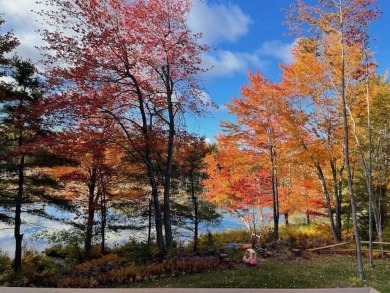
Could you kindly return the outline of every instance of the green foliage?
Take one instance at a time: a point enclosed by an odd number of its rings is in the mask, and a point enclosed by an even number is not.
[[[390,238],[390,219],[387,219],[385,222],[384,228],[383,231],[383,240],[384,238],[386,242],[387,239],[387,242]]]
[[[113,249],[113,252],[124,258],[128,261],[132,263],[137,263],[135,264],[143,263],[149,260],[153,254],[151,253],[153,253],[146,242],[138,242],[134,240],[132,241],[127,243],[120,247]]]
[[[84,239],[83,237],[83,233],[80,233],[80,230],[76,229],[69,230],[63,230],[56,232],[50,232],[44,231],[40,233],[37,237],[46,239],[50,243],[54,245],[46,249],[45,252],[47,255],[51,255],[60,258],[66,258],[68,262],[72,263],[83,262],[83,255],[81,247],[82,247]]]
[[[195,218],[194,211],[193,200],[189,200],[180,204],[176,202],[172,203],[172,212],[175,225],[179,226],[188,230],[193,231],[194,227]],[[198,223],[204,223],[208,226],[217,227],[220,223],[223,216],[219,213],[218,213],[216,205],[209,202],[203,200],[197,199],[198,203]]]

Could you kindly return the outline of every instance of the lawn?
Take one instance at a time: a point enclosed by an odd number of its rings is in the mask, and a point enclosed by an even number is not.
[[[281,260],[273,259],[267,259],[263,261],[255,267],[250,267],[242,265],[234,269],[222,271],[212,271],[203,273],[172,278],[138,283],[138,287],[170,287],[193,288],[327,288],[364,287],[362,286],[372,287],[383,293],[390,292],[390,283],[389,279],[390,267],[390,260],[374,260],[374,268],[370,268],[367,259],[365,263],[366,282],[361,283],[357,277],[357,269],[354,257],[350,256],[313,256],[309,258],[301,258]]]

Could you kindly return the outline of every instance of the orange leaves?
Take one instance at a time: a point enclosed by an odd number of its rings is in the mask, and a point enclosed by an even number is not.
[[[257,156],[249,151],[239,148],[234,140],[230,137],[219,136],[218,145],[219,149],[206,157],[206,162],[207,166],[206,171],[210,176],[204,182],[207,191],[206,197],[220,206],[232,210],[240,208],[246,208],[251,205],[264,206],[269,200],[269,196],[265,194],[269,189],[269,177],[267,173],[262,172]]]

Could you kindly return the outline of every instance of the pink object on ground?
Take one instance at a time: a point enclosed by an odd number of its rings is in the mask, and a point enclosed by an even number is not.
[[[257,263],[256,252],[252,249],[248,249],[245,251],[242,261],[243,259],[243,262],[249,265],[253,265],[253,266],[257,265]]]

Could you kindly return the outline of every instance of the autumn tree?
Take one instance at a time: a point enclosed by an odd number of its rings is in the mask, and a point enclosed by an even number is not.
[[[355,53],[366,38],[366,28],[369,23],[378,16],[378,11],[371,6],[377,1],[373,0],[341,0],[335,1],[327,0],[319,1],[318,5],[313,6],[307,5],[302,0],[298,0],[296,5],[292,5],[292,13],[290,19],[296,24],[312,33],[312,36],[317,37],[319,46],[317,52],[322,59],[325,67],[328,81],[332,86],[328,89],[333,91],[334,97],[338,99],[340,103],[340,111],[343,123],[344,139],[343,145],[344,149],[348,191],[350,197],[355,238],[357,249],[357,254],[358,270],[360,279],[365,279],[363,267],[356,212],[356,206],[354,193],[350,152],[350,132],[348,114],[348,109],[353,98],[350,89],[356,81],[354,75],[357,65],[362,61],[353,57]]]
[[[381,150],[387,150],[387,140],[382,133],[386,133],[387,126],[386,117],[386,102],[388,99],[388,91],[389,85],[385,76],[379,76],[372,72],[371,73],[364,70],[362,75],[360,75],[361,81],[354,89],[354,94],[356,97],[356,105],[351,111],[350,115],[352,122],[352,129],[357,147],[357,151],[361,159],[361,167],[357,171],[361,170],[365,181],[367,195],[362,198],[368,199],[369,205],[369,211],[368,215],[369,221],[369,238],[372,240],[372,235],[371,226],[375,227],[377,238],[381,243],[383,240],[383,219],[385,216],[383,213],[383,204],[384,196],[383,192],[378,192],[378,183],[384,179],[383,172],[377,172],[378,168],[383,168],[387,164],[386,155]],[[373,216],[375,226],[370,223]]]
[[[258,233],[263,217],[263,208],[272,206],[271,185],[269,170],[263,167],[263,163],[256,154],[243,148],[239,141],[230,135],[225,134],[218,137],[217,142],[215,146],[205,159],[206,165],[205,172],[207,173],[207,177],[203,182],[205,189],[205,197],[219,207],[224,209],[234,214],[240,218],[249,230],[256,234]]]
[[[53,150],[73,164],[65,166],[60,166],[48,171],[49,174],[59,180],[66,186],[65,190],[60,192],[59,196],[63,195],[67,199],[78,203],[77,205],[85,211],[79,216],[85,219],[85,224],[77,227],[85,227],[84,248],[85,259],[89,259],[91,255],[92,244],[97,226],[96,214],[100,213],[101,218],[100,221],[101,252],[105,254],[105,244],[107,221],[107,216],[110,199],[116,196],[121,196],[128,188],[117,189],[116,186],[121,183],[117,178],[124,178],[121,174],[124,170],[124,166],[123,149],[114,143],[114,137],[117,132],[112,122],[108,121],[104,124],[100,121],[95,119],[86,120],[71,132],[58,133],[56,139],[57,145],[53,146]]]
[[[144,164],[149,180],[153,202],[157,243],[161,253],[165,253],[165,245],[169,248],[172,243],[172,235],[170,205],[172,166],[178,116],[187,111],[199,113],[204,105],[195,76],[200,70],[201,53],[207,48],[198,44],[198,36],[191,33],[186,24],[187,16],[191,8],[191,0],[149,1],[144,0],[132,1],[117,0],[91,1],[76,1],[44,0],[45,4],[56,9],[42,14],[52,29],[43,32],[44,39],[48,42],[47,72],[53,85],[62,87],[62,97],[73,100],[74,105],[84,112],[94,107],[118,123],[127,139],[127,149],[132,149]],[[155,150],[154,140],[163,134],[165,159],[162,183],[154,162]],[[160,209],[160,192],[163,186],[163,210]]]
[[[286,107],[282,91],[278,84],[269,81],[258,72],[248,74],[249,84],[242,87],[241,97],[233,100],[228,106],[230,113],[235,115],[239,126],[238,133],[240,133],[240,139],[243,143],[242,148],[252,152],[261,154],[268,157],[269,159],[265,166],[268,166],[271,180],[271,187],[273,207],[274,235],[276,240],[278,237],[280,209],[280,186],[279,181],[282,175],[283,158],[289,157],[288,152],[282,151],[283,140],[286,140],[286,133],[284,130],[283,120],[279,114],[282,109]],[[235,128],[232,132],[236,132]]]
[[[382,225],[383,228],[388,217],[388,209],[385,203],[388,197],[389,175],[390,159],[389,161],[390,145],[390,126],[388,117],[390,101],[390,84],[386,75],[384,76],[379,76],[375,79],[371,81],[371,86],[375,88],[371,101],[372,113],[372,126],[374,130],[373,132],[372,145],[372,161],[373,181],[372,183],[374,191],[374,200],[379,208],[379,220],[375,226]],[[376,227],[378,233],[379,235],[380,227]]]
[[[325,201],[329,221],[335,241],[341,241],[342,225],[343,182],[342,177],[344,169],[342,143],[341,120],[337,103],[329,92],[330,84],[327,80],[324,66],[317,56],[317,41],[312,38],[302,38],[297,43],[292,52],[294,60],[291,64],[282,66],[282,82],[287,94],[286,99],[288,106],[282,113],[285,121],[286,129],[290,136],[289,147],[297,150],[295,156],[302,162],[314,169],[320,182]]]

